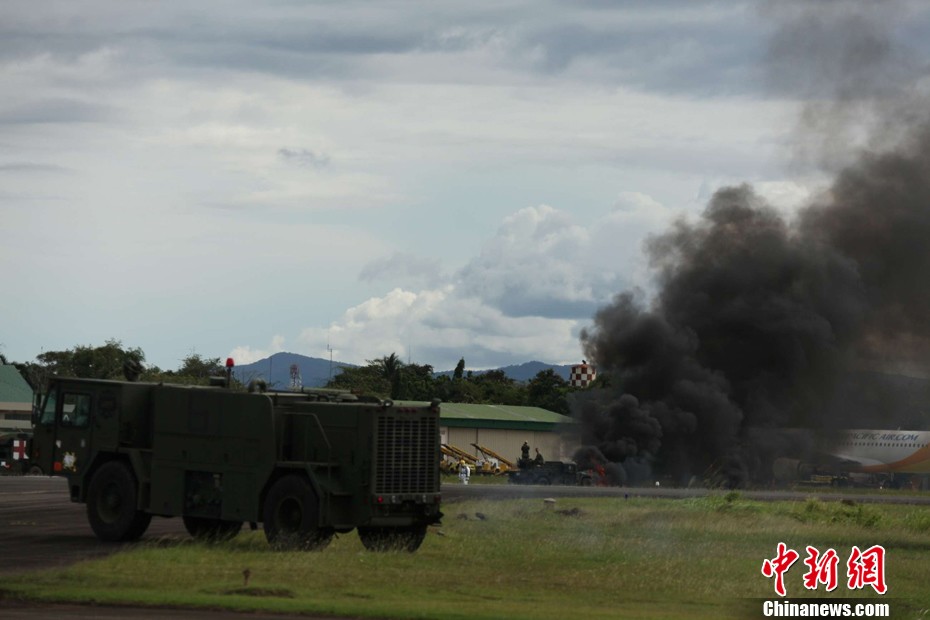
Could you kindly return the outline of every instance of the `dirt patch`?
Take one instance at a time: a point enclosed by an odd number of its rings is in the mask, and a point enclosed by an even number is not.
[[[242,587],[210,592],[205,592],[210,594],[215,593],[226,595],[231,595],[259,597],[295,598],[295,594],[290,590],[283,588]]]
[[[583,516],[585,513],[579,508],[575,507],[570,509],[561,510],[557,510],[556,513],[564,516],[577,517]]]

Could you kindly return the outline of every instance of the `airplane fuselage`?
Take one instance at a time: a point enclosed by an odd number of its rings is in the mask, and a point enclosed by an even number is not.
[[[901,473],[924,474],[930,473],[930,431],[854,429],[841,432],[830,452],[839,459],[848,462],[848,471],[870,473]]]

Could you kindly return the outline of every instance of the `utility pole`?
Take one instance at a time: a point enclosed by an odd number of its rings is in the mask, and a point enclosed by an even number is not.
[[[332,379],[332,374],[333,354],[333,350],[328,341],[327,345],[327,349],[329,353],[330,360],[329,367],[329,381],[333,380]]]

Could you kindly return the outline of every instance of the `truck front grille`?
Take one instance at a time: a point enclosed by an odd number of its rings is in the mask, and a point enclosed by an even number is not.
[[[439,454],[438,415],[416,416],[380,415],[377,419],[375,450],[375,493],[382,494],[425,493],[434,493],[439,491]]]

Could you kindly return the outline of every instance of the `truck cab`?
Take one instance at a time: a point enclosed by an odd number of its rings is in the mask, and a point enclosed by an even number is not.
[[[115,394],[113,389],[108,390],[99,382],[56,380],[46,395],[34,422],[34,439],[32,449],[32,461],[46,472],[80,480],[80,475],[93,461],[95,440],[102,443],[111,430],[108,426],[115,426],[115,419],[110,425],[106,424],[108,417],[103,411],[108,411],[112,420],[116,407]]]

